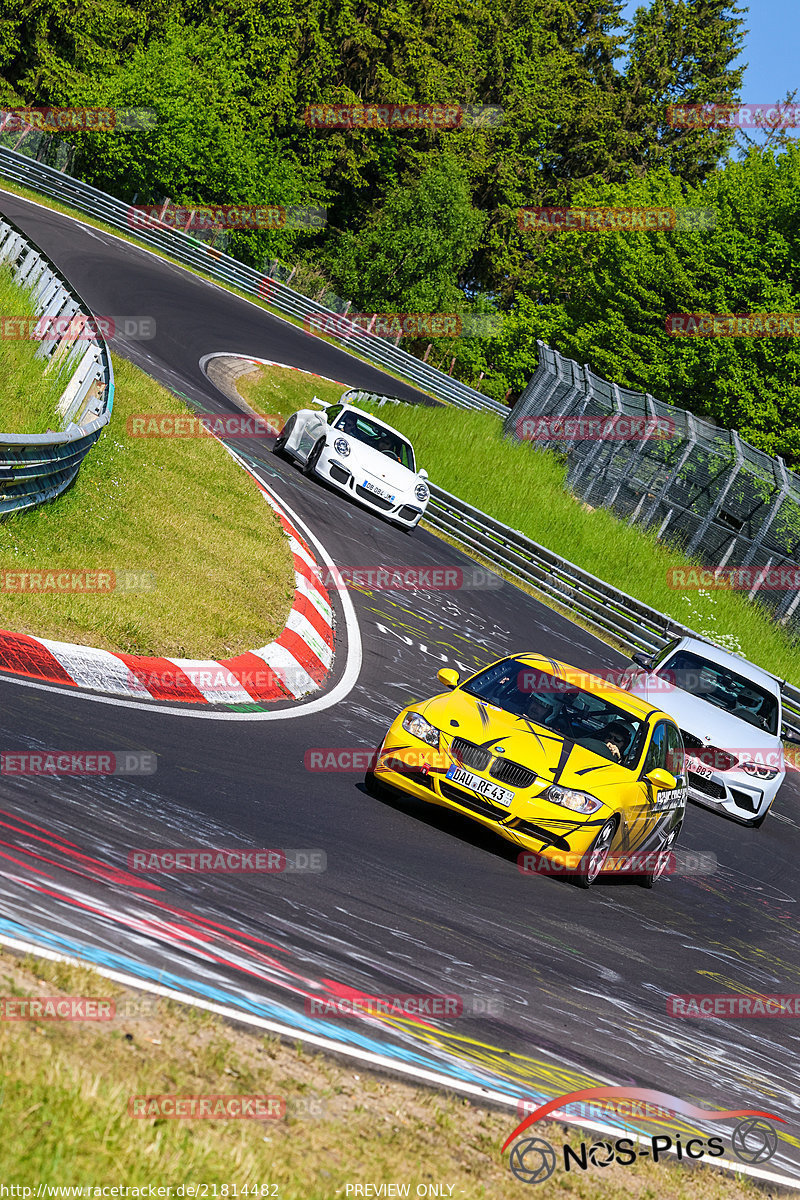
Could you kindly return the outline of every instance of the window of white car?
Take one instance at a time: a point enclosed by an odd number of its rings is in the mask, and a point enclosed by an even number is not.
[[[778,733],[778,703],[776,697],[759,686],[723,666],[684,649],[679,651],[657,666],[655,673],[670,680],[675,686],[748,723],[761,730],[774,734]]]
[[[376,450],[410,470],[415,471],[414,457],[411,445],[396,433],[377,422],[373,421],[361,414],[345,409],[336,421],[334,428]]]

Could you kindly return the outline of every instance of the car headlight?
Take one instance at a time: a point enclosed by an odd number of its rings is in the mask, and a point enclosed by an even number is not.
[[[779,773],[779,769],[766,766],[767,765],[746,761],[740,761],[738,765],[742,769],[749,775],[765,780],[774,779]]]
[[[428,722],[420,713],[410,712],[404,716],[402,723],[404,730],[435,748],[439,749],[439,730]]]
[[[334,449],[336,453],[342,457],[347,457],[350,453],[350,446],[348,441],[342,437],[337,437],[334,442]]]
[[[415,487],[415,491],[414,493],[417,500],[422,503],[428,499],[429,491],[427,487],[423,484],[419,484]]]
[[[551,785],[541,794],[541,798],[579,813],[592,814],[602,807],[602,802],[596,798],[586,793],[557,785]]]

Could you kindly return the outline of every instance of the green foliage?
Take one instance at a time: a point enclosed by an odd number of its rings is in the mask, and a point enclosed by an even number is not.
[[[338,293],[357,310],[504,312],[507,324],[500,338],[404,342],[405,347],[498,398],[519,392],[536,366],[537,336],[614,378],[738,427],[761,446],[798,459],[796,354],[784,341],[676,342],[662,328],[667,312],[794,308],[796,152],[781,140],[778,157],[754,150],[743,162],[730,162],[731,133],[670,126],[670,103],[735,102],[740,94],[743,10],[727,0],[651,0],[626,24],[620,0],[470,0],[425,0],[410,8],[401,0],[163,0],[32,0],[27,6],[0,0],[0,102],[155,108],[159,123],[151,130],[77,135],[76,173],[125,200],[146,202],[312,204],[328,208],[329,222],[323,231],[232,232],[227,250],[256,266],[273,257],[294,265],[313,294]],[[518,229],[521,206],[648,202],[715,205],[719,223],[714,233],[533,235]],[[495,105],[503,109],[503,122],[489,128],[324,130],[303,121],[307,105],[386,103]]]

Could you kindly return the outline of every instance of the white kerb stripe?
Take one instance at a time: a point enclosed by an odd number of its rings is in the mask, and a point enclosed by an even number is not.
[[[318,588],[307,580],[305,576],[296,571],[295,575],[296,583],[296,590],[305,595],[314,606],[327,625],[333,628],[333,610]]]
[[[78,686],[114,694],[152,698],[151,694],[124,662],[109,652],[101,649],[36,638],[54,657]]]
[[[294,698],[298,698],[318,689],[318,685],[288,650],[276,643],[272,644],[251,652],[260,657],[271,667],[275,674]]]
[[[189,660],[171,658],[167,660],[177,666],[188,677],[195,688],[200,691],[209,703],[224,704],[253,703],[253,698],[243,687],[234,674],[217,661]]]
[[[333,652],[330,648],[322,639],[306,617],[293,608],[290,613],[285,628],[293,631],[303,640],[326,667],[330,667],[333,657]]]
[[[317,572],[318,568],[316,561],[303,547],[294,537],[290,537],[289,540],[292,551],[306,563],[312,571]]]

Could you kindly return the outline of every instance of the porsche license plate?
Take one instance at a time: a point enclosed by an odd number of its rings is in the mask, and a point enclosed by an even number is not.
[[[385,490],[365,479],[363,483],[364,489],[388,501],[393,502],[395,498],[394,494],[389,493]]]
[[[713,771],[710,767],[696,759],[687,757],[686,762],[687,770],[705,779],[711,779],[713,775]]]
[[[510,807],[514,796],[514,792],[484,779],[461,767],[453,765],[446,771],[446,778],[471,790],[483,798],[487,798],[504,807]]]

